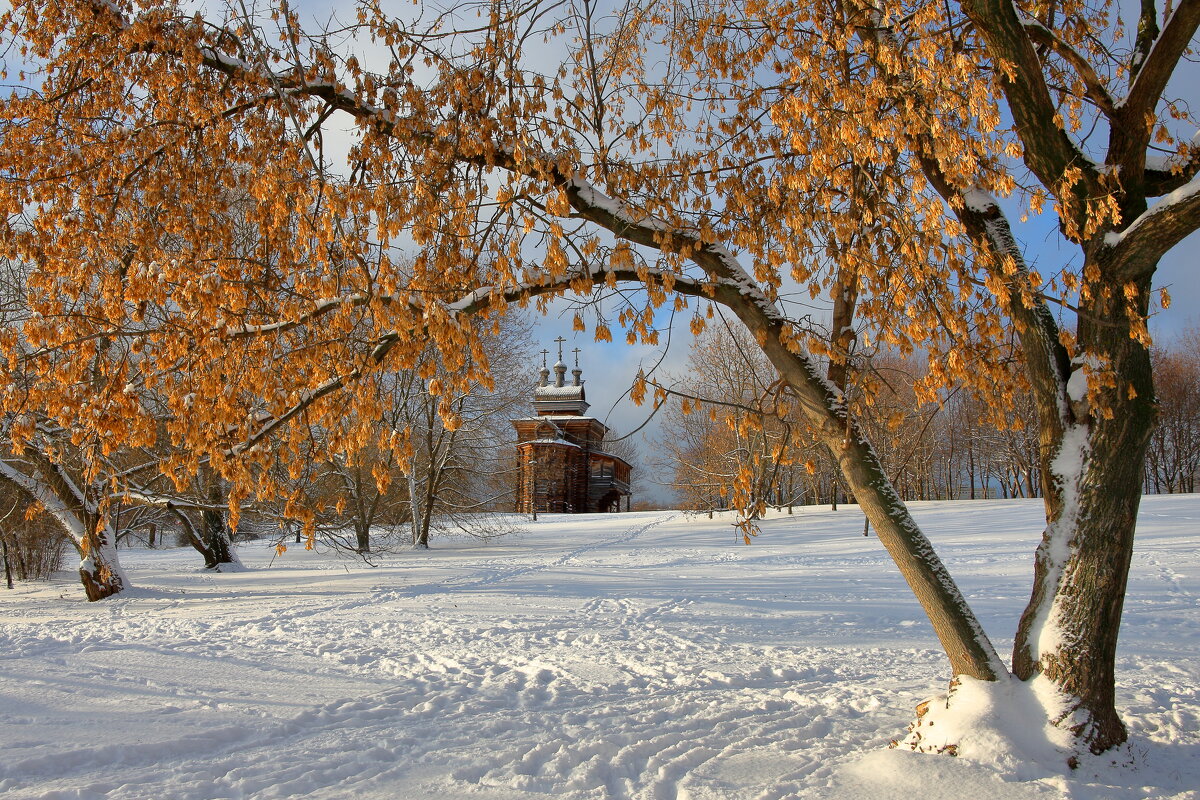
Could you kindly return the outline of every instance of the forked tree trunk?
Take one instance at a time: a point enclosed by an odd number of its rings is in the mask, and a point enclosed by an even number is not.
[[[181,508],[171,503],[167,503],[166,507],[177,519],[188,542],[203,558],[205,568],[217,570],[224,564],[237,564],[239,561],[229,541],[222,514],[217,511],[209,509],[202,510],[200,530]]]
[[[1145,320],[1154,259],[1191,232],[1200,193],[1186,194],[1115,243],[1102,231],[1085,249],[1086,257],[1108,260],[1108,264],[1086,264],[1082,272],[1089,285],[1078,322],[1077,353],[1103,357],[1118,381],[1097,394],[1098,410],[1082,416],[1068,401],[1071,367],[1057,321],[1042,298],[1027,296],[1032,276],[997,202],[980,203],[947,180],[935,156],[916,140],[917,154],[933,187],[944,196],[1009,291],[1005,307],[1022,342],[1024,366],[1038,397],[1042,468],[1047,474],[1056,465],[1065,485],[1076,485],[1072,503],[1047,485],[1048,541],[1042,552],[1031,610],[1021,628],[1017,670],[1024,677],[1045,673],[1088,717],[1075,740],[1099,752],[1122,740],[1124,731],[1112,705],[1112,666],[1140,489],[1140,469],[1153,416],[1148,354],[1132,333],[1129,320]],[[880,469],[878,459],[849,417],[842,394],[826,381],[785,317],[753,288],[755,284],[725,248],[696,241],[681,233],[670,236],[610,203],[596,203],[597,191],[568,184],[567,193],[576,212],[632,242],[666,250],[684,250],[708,275],[701,293],[735,312],[792,389],[804,415],[839,462],[846,481],[933,624],[956,673],[988,680],[1007,675],[966,603]],[[1004,35],[994,41],[1001,54],[1015,37],[1036,63],[1012,4],[993,2],[987,8],[1004,18]],[[1173,15],[1174,37],[1163,53],[1181,52],[1200,18],[1200,5],[1192,5],[1185,16]],[[1029,119],[1037,116],[1022,82],[1009,80],[1010,106]],[[1072,471],[1054,457],[1083,432],[1091,452],[1075,454],[1079,467]],[[1041,159],[1036,164],[1054,179],[1042,182],[1057,187],[1062,173]],[[1126,209],[1125,219],[1142,221],[1143,204]],[[697,294],[696,288],[676,279],[675,291]],[[870,38],[888,39],[886,30],[875,27]],[[1137,296],[1137,307],[1123,305],[1131,293]],[[904,75],[897,76],[897,88],[906,90]],[[1070,727],[1075,718],[1056,721]]]
[[[1114,695],[1116,649],[1142,487],[1142,469],[1154,422],[1153,385],[1149,351],[1120,327],[1080,323],[1081,343],[1090,353],[1102,355],[1117,376],[1117,384],[1099,395],[1099,409],[1088,409],[1077,388],[1074,409],[1079,422],[1066,431],[1058,448],[1043,458],[1042,470],[1051,482],[1045,492],[1049,524],[1037,553],[1033,593],[1018,628],[1013,659],[1014,674],[1025,680],[1042,674],[1056,684],[1069,701],[1060,724],[1067,725],[1094,754],[1125,742],[1127,732],[1117,713]]]

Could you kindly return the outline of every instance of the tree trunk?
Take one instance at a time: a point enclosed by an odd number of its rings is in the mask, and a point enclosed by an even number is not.
[[[0,472],[41,503],[62,527],[74,545],[81,558],[79,570],[82,585],[89,601],[95,601],[117,594],[130,585],[119,564],[114,531],[104,523],[96,505],[61,466],[53,462],[34,446],[26,445],[23,450],[24,459],[31,469],[30,475],[0,460]]]
[[[429,548],[430,531],[436,496],[437,487],[436,478],[438,473],[432,473],[425,481],[424,507],[422,512],[418,538],[416,543],[418,547],[425,549]]]
[[[239,563],[227,537],[221,513],[208,509],[202,510],[200,530],[197,530],[191,519],[177,506],[168,502],[165,507],[178,519],[189,544],[203,557],[205,569],[219,569],[221,565]],[[301,540],[297,533],[297,544]]]
[[[428,527],[423,518],[424,502],[419,492],[420,484],[415,475],[416,469],[415,464],[410,470],[408,477],[409,494],[411,514],[412,546],[416,549],[428,549]],[[534,502],[536,508],[536,496]]]
[[[115,544],[115,537],[110,529],[105,528],[100,532],[92,532],[85,536],[81,552],[82,556],[79,569],[80,578],[88,601],[96,601],[115,595],[126,588],[127,582],[119,565]]]
[[[346,486],[350,493],[354,511],[352,519],[355,533],[355,550],[360,554],[367,554],[371,552],[371,537],[370,533],[375,509],[379,499],[378,493],[374,501],[368,502],[367,497],[369,483],[364,478],[363,467],[359,465],[352,468],[346,480]]]
[[[221,487],[219,474],[209,468],[203,468],[201,478],[206,483],[205,492],[209,507],[202,510],[201,518],[201,537],[203,548],[198,548],[204,557],[206,568],[219,570],[221,565],[239,563],[231,544],[229,531],[225,519],[225,513],[216,507],[223,504],[226,499]]]
[[[852,420],[846,436],[824,442],[841,469],[849,490],[860,505],[879,540],[885,547],[928,616],[956,675],[966,675],[983,680],[995,680],[1008,673],[985,633],[940,560],[888,480],[877,457]]]
[[[1055,482],[1046,497],[1049,524],[1037,552],[1033,594],[1019,624],[1013,659],[1014,674],[1025,680],[1043,674],[1060,688],[1070,701],[1063,718],[1054,722],[1067,725],[1096,754],[1124,742],[1127,735],[1114,704],[1115,662],[1118,634],[1142,488],[1142,469],[1154,422],[1153,388],[1149,351],[1118,327],[1081,323],[1080,330],[1090,339],[1088,352],[1105,354],[1117,378],[1117,385],[1102,392],[1099,409],[1087,410],[1076,400],[1076,417],[1086,419],[1066,432],[1053,460],[1042,463],[1043,475],[1053,476]]]
[[[0,531],[0,548],[2,548],[2,555],[4,566],[6,586],[10,590],[14,588],[12,573],[9,557],[9,551],[7,535]]]
[[[205,509],[202,513],[202,536],[205,549],[205,568],[216,569],[223,564],[235,563],[236,559],[233,554],[223,516],[221,512],[211,509]]]

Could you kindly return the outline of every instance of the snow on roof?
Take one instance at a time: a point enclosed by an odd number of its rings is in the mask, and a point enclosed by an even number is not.
[[[565,399],[577,399],[582,397],[583,391],[583,386],[567,385],[561,386],[550,385],[535,387],[535,397],[541,397]]]
[[[518,445],[535,444],[548,444],[566,446],[576,448],[580,448],[580,445],[561,438],[539,438],[541,439],[536,439],[519,442]]]

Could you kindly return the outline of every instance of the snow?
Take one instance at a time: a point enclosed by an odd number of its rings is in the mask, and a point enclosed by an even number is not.
[[[1061,774],[1061,765],[1073,754],[1067,732],[1050,724],[1049,720],[1063,718],[1065,709],[1061,695],[1050,681],[1040,677],[1028,683],[1011,678],[1000,681],[986,682],[962,676],[952,695],[941,695],[931,700],[928,711],[922,719],[919,742],[928,752],[940,752],[947,748],[954,748],[958,756],[970,761],[995,761],[1018,780],[1028,780]]]
[[[552,385],[535,387],[535,399],[544,397],[549,398],[579,399],[582,391],[582,385],[568,385],[560,386]]]
[[[573,177],[565,182],[565,188],[575,193],[582,205],[598,210],[631,226],[657,232],[669,232],[675,230],[667,222],[636,210],[621,200],[608,196],[589,182],[579,177]]]
[[[242,544],[243,572],[209,574],[192,550],[122,550],[122,560],[137,588],[100,603],[86,603],[73,573],[0,593],[0,794],[8,800],[63,798],[482,798],[650,799],[1073,798],[1077,800],[1194,799],[1200,782],[1200,629],[1195,625],[1200,568],[1194,545],[1200,495],[1147,497],[1142,506],[1118,667],[1118,702],[1133,737],[1126,750],[1065,771],[1045,727],[1029,726],[1040,687],[1009,684],[959,686],[952,716],[966,743],[958,759],[886,748],[903,735],[917,703],[946,689],[948,667],[922,614],[854,505],[769,514],[752,546],[738,545],[730,516],[711,520],[669,512],[577,516],[549,515],[487,545],[452,537],[434,541],[434,550],[377,555],[375,569],[353,559],[295,548],[278,557],[267,543]],[[999,647],[1006,648],[1029,592],[1033,552],[1044,526],[1040,500],[913,504],[913,510]]]
[[[1164,212],[1179,204],[1191,201],[1200,193],[1200,175],[1197,175],[1182,186],[1165,195],[1134,220],[1122,232],[1110,231],[1105,234],[1104,240],[1106,245],[1110,247],[1116,247],[1133,234],[1147,219]]]
[[[1176,165],[1183,166],[1185,161],[1179,157],[1179,153],[1173,153],[1169,155],[1151,153],[1146,155],[1146,168],[1150,170],[1164,172],[1171,172]]]
[[[495,290],[494,286],[484,286],[471,291],[456,301],[446,307],[453,313],[463,313],[476,304],[488,299]]]
[[[547,444],[565,446],[578,449],[581,446],[562,438],[538,438],[540,439],[527,440],[520,443],[521,445],[528,444]]]
[[[1083,401],[1087,396],[1088,387],[1086,370],[1081,366],[1074,369],[1067,383],[1066,390],[1068,398],[1073,402],[1077,403]]]
[[[977,187],[972,187],[962,193],[963,200],[966,207],[971,210],[980,213],[985,213],[994,210],[998,207],[998,203],[992,194],[984,190]]]

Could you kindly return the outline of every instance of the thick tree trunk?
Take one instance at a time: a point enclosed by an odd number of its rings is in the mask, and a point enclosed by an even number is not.
[[[222,565],[240,563],[231,544],[231,539],[224,512],[216,508],[225,503],[226,499],[220,483],[220,476],[211,468],[202,468],[201,479],[205,485],[205,494],[209,507],[201,511],[201,547],[197,547],[205,559],[205,568],[219,570]]]
[[[1094,754],[1125,742],[1127,732],[1116,711],[1114,693],[1117,640],[1141,494],[1143,465],[1154,422],[1153,388],[1149,351],[1120,327],[1084,323],[1079,326],[1087,352],[1103,354],[1116,378],[1116,384],[1092,395],[1098,406],[1090,409],[1078,388],[1069,396],[1077,423],[1064,433],[1060,447],[1042,465],[1044,475],[1052,476],[1046,497],[1049,524],[1037,553],[1033,594],[1018,627],[1013,660],[1014,673],[1023,680],[1042,675],[1054,682],[1069,700],[1063,718],[1055,721],[1068,726]]]
[[[222,514],[216,511],[208,509],[202,511],[200,529],[198,530],[191,519],[179,507],[167,502],[166,507],[178,520],[189,543],[203,558],[205,569],[218,569],[224,564],[237,564],[239,561],[229,541]]]
[[[81,556],[79,572],[88,601],[96,601],[116,594],[128,587],[129,583],[119,564],[115,533],[102,519],[95,502],[91,501],[67,472],[32,445],[26,445],[22,453],[29,469],[28,473],[5,462],[0,462],[0,472],[38,501],[57,520]]]
[[[229,564],[238,562],[233,553],[223,513],[212,509],[205,509],[202,513],[202,536],[204,548],[202,552],[205,558],[205,567],[211,569],[217,569],[224,564]]]
[[[82,556],[79,569],[79,575],[88,601],[97,601],[114,595],[127,588],[127,582],[120,567],[115,545],[115,538],[110,530],[106,528],[99,533],[93,532],[85,536],[81,551]]]

